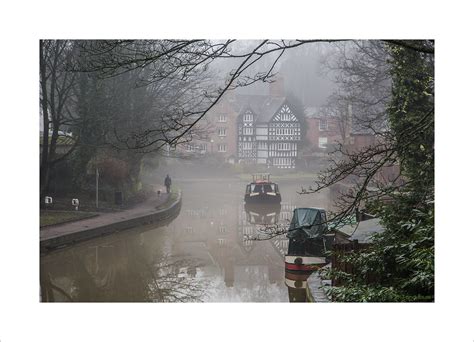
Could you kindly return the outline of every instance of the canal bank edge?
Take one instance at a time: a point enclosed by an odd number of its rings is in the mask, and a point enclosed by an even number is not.
[[[56,248],[65,247],[72,244],[98,237],[133,228],[163,221],[176,217],[180,212],[182,200],[182,191],[179,191],[177,198],[164,208],[160,209],[153,213],[127,219],[100,226],[93,227],[85,230],[62,234],[62,235],[40,240],[40,252],[43,253]]]
[[[318,272],[313,272],[307,280],[307,286],[306,290],[307,296],[307,301],[310,302],[330,302],[330,301],[325,292],[323,287],[324,287],[320,276]]]

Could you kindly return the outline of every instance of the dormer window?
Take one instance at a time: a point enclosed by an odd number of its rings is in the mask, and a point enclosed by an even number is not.
[[[252,122],[253,120],[253,115],[251,114],[245,114],[244,117],[243,121],[246,122]]]

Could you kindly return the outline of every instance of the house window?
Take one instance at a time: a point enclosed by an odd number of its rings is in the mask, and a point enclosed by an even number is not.
[[[324,149],[328,148],[327,147],[327,139],[328,141],[327,137],[319,137],[319,148]]]
[[[251,114],[245,114],[244,116],[244,120],[242,121],[249,122],[253,121],[253,115]]]
[[[226,144],[218,144],[218,152],[226,152]]]
[[[253,128],[249,127],[244,127],[244,135],[252,135],[253,133]]]
[[[218,121],[219,122],[227,122],[227,116],[222,114],[220,116],[219,114]]]
[[[295,134],[295,130],[292,128],[277,128],[276,131],[277,135],[291,135],[291,136]]]
[[[327,119],[320,119],[319,122],[319,129],[320,131],[324,131],[328,130],[328,124]]]
[[[226,135],[226,128],[218,128],[218,136],[223,137],[227,136]]]

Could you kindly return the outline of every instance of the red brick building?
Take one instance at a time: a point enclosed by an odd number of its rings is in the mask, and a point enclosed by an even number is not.
[[[223,159],[229,162],[234,162],[236,154],[237,131],[236,124],[238,113],[235,107],[235,96],[233,92],[228,92],[206,115],[200,124],[200,128],[207,132],[202,137],[185,144],[181,147],[188,153],[197,154],[216,154],[222,156]]]
[[[307,115],[306,119],[307,125],[306,139],[309,144],[309,149],[313,151],[317,151],[324,152],[328,150],[328,146],[335,144],[343,140],[341,134],[338,122],[335,118],[329,116],[313,113],[307,110]]]

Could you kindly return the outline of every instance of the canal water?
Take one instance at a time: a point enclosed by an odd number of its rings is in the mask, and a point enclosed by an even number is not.
[[[261,223],[276,223],[282,226],[288,225],[294,207],[311,206],[329,208],[329,197],[327,193],[304,195],[297,194],[301,187],[311,185],[311,180],[278,181],[282,197],[282,205],[269,207],[245,207],[243,200],[246,183],[229,179],[213,180],[177,180],[173,182],[184,191],[181,213],[172,221],[161,225],[157,224],[137,228],[91,240],[41,256],[41,301],[103,302],[286,302],[304,299],[285,284],[284,257],[288,244],[284,234],[269,240],[257,241],[246,238],[258,234]]]

